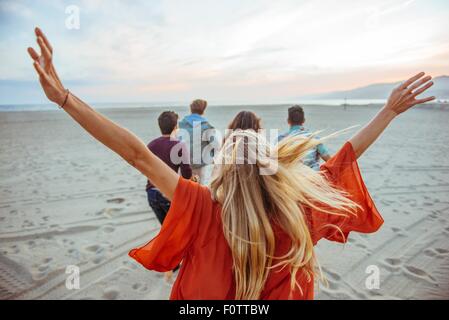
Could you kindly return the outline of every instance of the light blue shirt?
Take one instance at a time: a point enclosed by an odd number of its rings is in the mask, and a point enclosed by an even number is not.
[[[303,163],[308,166],[317,171],[321,168],[319,164],[321,155],[322,156],[330,155],[329,151],[324,144],[320,144],[310,150],[303,159]],[[289,131],[283,134],[278,137],[278,141],[280,141],[288,136],[303,136],[307,137],[312,134],[303,126],[299,125],[295,125],[290,127]]]

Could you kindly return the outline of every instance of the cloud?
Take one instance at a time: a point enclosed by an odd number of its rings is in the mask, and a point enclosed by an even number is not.
[[[3,19],[4,18],[8,15],[12,15],[21,17],[25,18],[29,18],[33,16],[33,12],[30,8],[23,4],[19,2],[11,0],[2,0],[0,3],[0,15]]]

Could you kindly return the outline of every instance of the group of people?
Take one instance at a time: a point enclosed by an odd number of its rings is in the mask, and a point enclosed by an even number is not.
[[[173,111],[163,111],[158,118],[158,123],[161,135],[148,144],[149,150],[162,160],[169,167],[186,179],[190,179],[207,186],[212,172],[211,165],[202,160],[198,162],[193,159],[193,151],[197,142],[198,152],[202,154],[209,139],[196,139],[193,131],[195,127],[199,130],[199,137],[203,137],[206,131],[215,129],[205,117],[208,102],[202,99],[196,99],[190,105],[190,113],[180,121],[178,114]],[[289,136],[298,136],[309,137],[312,133],[304,127],[305,117],[303,108],[297,104],[288,109],[288,120],[289,130],[278,137],[279,142]],[[149,179],[146,186],[148,203],[162,226],[166,215],[170,208],[170,202]],[[228,126],[228,130],[252,130],[256,132],[262,129],[261,120],[253,111],[241,111],[234,118]],[[301,159],[304,164],[317,171],[319,170],[320,159],[327,161],[331,156],[328,149],[323,143],[319,143],[308,151],[308,153]],[[183,130],[189,134],[188,143],[184,142],[177,131]],[[167,281],[171,280],[173,272],[169,271],[165,275]],[[177,153],[173,159],[173,152]]]
[[[205,100],[199,99],[193,101],[190,105],[190,113],[179,122],[179,115],[173,111],[163,111],[158,118],[158,126],[162,135],[148,143],[148,148],[166,164],[176,172],[186,179],[191,179],[207,186],[212,173],[211,164],[204,161],[194,162],[192,151],[195,143],[199,143],[199,151],[202,155],[208,139],[195,139],[193,132],[193,127],[198,127],[201,138],[205,131],[215,129],[205,116],[206,109],[208,104]],[[289,127],[288,131],[278,135],[278,141],[293,136],[311,137],[312,133],[304,126],[305,116],[303,108],[297,104],[288,109],[288,115],[287,122]],[[148,180],[146,187],[149,203],[161,224],[171,204],[152,183]],[[228,126],[228,130],[252,130],[256,132],[262,129],[261,120],[253,111],[241,111],[234,118]],[[320,165],[320,160],[328,161],[331,155],[328,149],[323,143],[319,143],[308,151],[302,159],[303,163],[318,172]],[[184,129],[190,135],[187,144],[177,132]],[[173,151],[178,153],[174,160],[172,156]]]
[[[130,256],[148,269],[160,272],[168,272],[180,266],[179,273],[172,289],[171,299],[314,299],[314,279],[321,274],[314,247],[321,239],[346,243],[350,232],[373,233],[384,223],[365,185],[356,160],[366,151],[397,116],[415,106],[435,99],[435,97],[417,98],[433,85],[432,78],[421,72],[398,85],[392,92],[387,102],[371,120],[331,156],[320,142],[304,130],[304,113],[297,105],[289,110],[290,132],[281,136],[276,146],[271,146],[256,134],[261,122],[253,113],[242,112],[232,121],[230,128],[239,128],[225,137],[209,180],[205,186],[188,178],[196,174],[204,184],[205,166],[195,160],[196,168],[183,163],[170,163],[168,151],[177,146],[178,157],[187,159],[188,148],[175,139],[170,138],[178,124],[178,115],[166,111],[159,118],[162,135],[148,146],[128,130],[106,118],[65,88],[52,62],[53,50],[48,40],[40,29],[36,28],[37,42],[41,50],[40,55],[32,48],[28,49],[44,92],[49,100],[57,104],[97,140],[116,153],[148,178],[148,195],[150,204],[163,224],[157,236],[146,244],[129,252]],[[203,116],[207,105],[205,101],[194,101],[191,107],[192,114],[181,121],[179,126],[196,133],[198,124],[205,127],[212,127]],[[248,141],[258,140],[260,149],[267,151],[269,157],[254,162],[246,161],[253,154]],[[277,169],[270,174],[259,174],[273,162],[272,151],[276,156]],[[317,156],[327,160],[316,172],[318,167]],[[202,140],[189,142],[193,148]]]

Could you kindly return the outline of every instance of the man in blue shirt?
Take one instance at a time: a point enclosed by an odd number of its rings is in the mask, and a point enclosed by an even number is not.
[[[312,134],[304,126],[305,120],[303,108],[299,105],[295,105],[288,109],[288,123],[290,127],[289,131],[283,134],[278,137],[278,141],[279,141],[288,136],[297,135],[308,137]],[[324,144],[320,144],[310,150],[303,160],[303,163],[313,169],[318,171],[320,167],[319,163],[321,158],[325,161],[329,160],[331,156],[328,150]]]
[[[186,142],[189,148],[190,160],[190,164],[192,169],[193,175],[198,177],[200,184],[207,185],[211,176],[212,160],[214,156],[214,148],[208,148],[208,144],[215,142],[215,129],[204,116],[205,111],[207,107],[207,101],[200,99],[192,101],[190,108],[191,114],[186,116],[180,121],[179,126],[178,138],[181,140]]]

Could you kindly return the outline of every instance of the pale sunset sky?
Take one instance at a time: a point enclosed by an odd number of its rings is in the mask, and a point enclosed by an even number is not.
[[[141,0],[28,0],[0,0],[0,104],[29,103],[41,103],[46,101],[39,88],[35,73],[26,51],[27,46],[35,46],[33,28],[38,25],[46,32],[55,50],[55,64],[65,85],[79,96],[91,102],[145,102],[188,101],[198,97],[207,99],[213,103],[244,103],[279,102],[303,95],[355,88],[373,83],[398,81],[422,70],[437,76],[449,73],[449,0],[341,0],[337,1],[263,0],[191,1]],[[74,4],[80,8],[80,30],[66,29],[66,7]]]

